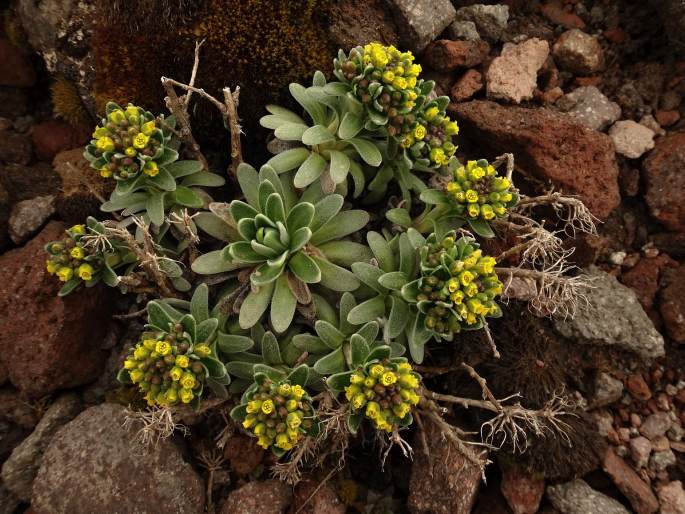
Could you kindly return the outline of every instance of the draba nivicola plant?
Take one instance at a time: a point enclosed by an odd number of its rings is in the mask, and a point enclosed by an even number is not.
[[[591,217],[578,200],[551,193],[535,198],[522,197],[513,183],[511,157],[460,161],[456,155],[459,127],[447,114],[448,98],[435,96],[433,81],[424,80],[412,54],[373,42],[335,57],[332,78],[316,71],[311,85],[290,84],[294,110],[269,104],[261,125],[273,131],[275,154],[258,169],[241,161],[233,92],[224,89],[225,104],[190,85],[162,78],[172,116],[156,116],[138,106],[109,103],[84,154],[102,180],[115,180],[116,186],[101,210],[114,218],[69,227],[62,239],[47,244],[47,270],[63,283],[60,296],[103,282],[146,302],[147,325],[136,344],[125,352],[118,379],[134,388],[150,409],[203,408],[203,400],[233,401],[232,418],[263,447],[300,465],[304,454],[347,447],[339,441],[363,430],[388,435],[392,443],[408,446],[399,433],[418,419],[436,424],[474,463],[485,465],[462,432],[443,419],[446,405],[470,406],[469,400],[428,391],[420,371],[431,364],[432,350],[459,346],[466,331],[480,331],[497,359],[498,352],[487,322],[502,315],[502,297],[514,281],[523,282],[532,305],[540,311],[569,313],[583,296],[583,280],[560,262],[567,256],[557,232],[530,217],[536,206],[546,204],[575,214],[560,217],[566,229],[592,229]],[[187,106],[193,92],[217,105],[232,131],[231,163],[232,201],[215,203],[207,190],[225,185],[221,174],[212,173],[190,130]],[[528,411],[515,402],[495,400],[472,366],[462,366],[483,387],[485,407],[498,431],[514,435],[559,426],[554,417],[567,402],[555,397],[547,410]],[[489,255],[481,243],[498,238],[501,255]]]

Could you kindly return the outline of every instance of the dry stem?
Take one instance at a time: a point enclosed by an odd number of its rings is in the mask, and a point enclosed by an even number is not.
[[[168,438],[177,430],[185,436],[189,434],[188,428],[182,424],[174,422],[171,409],[154,406],[141,411],[136,411],[128,407],[125,411],[123,426],[127,430],[133,427],[133,424],[142,423],[142,427],[137,431],[135,437],[139,443],[145,446],[151,445],[156,446],[160,440]]]
[[[525,213],[538,206],[547,205],[551,206],[560,220],[564,222],[564,230],[570,237],[575,237],[577,232],[592,234],[596,234],[596,224],[599,220],[593,215],[579,198],[572,196],[565,196],[558,192],[552,192],[536,197],[525,197],[521,199],[514,209],[518,212]]]

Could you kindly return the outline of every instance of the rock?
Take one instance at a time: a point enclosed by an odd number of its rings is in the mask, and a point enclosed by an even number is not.
[[[25,135],[12,131],[2,131],[0,134],[0,160],[9,163],[28,164],[32,158],[32,150],[31,141]]]
[[[595,216],[605,219],[619,203],[618,171],[613,144],[608,137],[572,121],[565,115],[549,110],[501,106],[493,102],[474,101],[451,106],[451,111],[455,113],[461,128],[461,134],[478,143],[479,147],[493,157],[509,151],[515,155],[517,167],[536,178],[550,181],[557,189],[569,194],[578,195]]]
[[[256,439],[251,437],[240,434],[236,434],[227,441],[224,447],[224,457],[229,461],[231,469],[239,475],[248,475],[261,464],[264,456],[264,450],[256,445]]]
[[[685,514],[685,492],[683,489],[682,483],[680,480],[671,482],[657,490],[657,494],[660,502],[660,514]]]
[[[665,324],[668,335],[674,340],[679,343],[685,343],[685,298],[682,293],[685,286],[685,275],[683,275],[683,265],[677,268],[670,268],[665,270],[662,275],[661,282],[659,309]]]
[[[681,193],[685,190],[685,176],[682,172],[685,167],[685,132],[676,132],[659,139],[654,149],[644,161],[643,166],[645,173],[646,188],[645,199],[653,217],[662,223],[670,230],[680,231],[685,230],[685,202]]]
[[[297,484],[294,491],[293,505],[291,511],[303,514],[345,514],[346,510],[346,506],[340,499],[330,482],[322,484],[318,481],[311,478],[306,478]]]
[[[460,68],[470,68],[482,63],[489,53],[489,45],[484,41],[479,40],[471,41],[466,41],[438,40],[430,44],[426,49],[423,56],[423,62],[432,69],[439,71],[450,71]]]
[[[8,119],[13,119],[25,115],[28,111],[29,102],[27,93],[25,90],[9,87],[0,87],[0,115]]]
[[[636,265],[621,276],[621,281],[635,292],[640,303],[647,312],[652,309],[658,288],[659,276],[663,268],[677,266],[677,263],[665,254],[661,254],[655,258],[650,259],[646,258],[642,258]]]
[[[0,38],[0,86],[9,86],[22,88],[31,87],[36,83],[36,75],[34,70],[27,55],[23,53],[20,49],[10,43],[8,39],[4,38]]]
[[[384,8],[383,0],[345,0],[331,4],[329,18],[330,22],[328,32],[334,45],[347,51],[354,47],[376,41],[382,41],[386,44],[398,45],[399,39],[395,25],[389,13]]]
[[[503,495],[514,514],[535,514],[538,510],[543,495],[545,490],[545,482],[544,478],[534,476],[517,468],[511,467],[504,469],[500,487]]]
[[[125,409],[119,405],[105,403],[88,409],[57,431],[49,444],[34,482],[31,503],[33,509],[42,514],[55,514],[68,512],[72,514],[90,514],[95,512],[180,513],[202,513],[204,509],[204,483],[190,465],[184,462],[180,450],[168,439],[161,439],[157,445],[142,445],[135,442],[134,432],[123,428]]]
[[[469,21],[474,23],[480,36],[493,43],[499,41],[503,32],[507,27],[507,23],[509,18],[509,7],[506,5],[489,5],[478,4],[460,8],[457,10],[456,17],[457,21]]]
[[[666,470],[667,468],[676,465],[676,456],[670,448],[666,448],[668,449],[653,452],[650,458],[649,463],[650,468],[658,473],[658,472]]]
[[[545,62],[549,53],[549,47],[548,42],[533,38],[519,44],[505,43],[500,56],[495,58],[490,65],[486,73],[487,91],[488,97],[518,103],[522,101],[531,99],[537,83],[537,74]]]
[[[639,436],[630,440],[630,447],[631,457],[637,468],[642,468],[647,466],[652,449],[652,444],[647,437]]]
[[[8,490],[4,484],[0,480],[0,514],[15,514],[20,503],[20,500]],[[28,514],[28,511],[25,512]]]
[[[613,450],[610,448],[606,451],[603,463],[603,468],[616,486],[630,502],[636,514],[651,514],[657,511],[659,507],[658,502],[651,489],[623,459],[615,454]]]
[[[100,372],[105,356],[99,345],[107,330],[111,306],[111,291],[106,291],[103,287],[85,288],[63,298],[56,297],[61,284],[56,279],[45,272],[45,256],[44,245],[61,237],[65,228],[61,223],[50,222],[38,235],[23,247],[8,252],[0,256],[0,325],[3,329],[0,333],[0,361],[9,371],[10,381],[24,394],[31,397],[41,397],[53,391],[84,384],[94,379]]]
[[[252,481],[241,487],[230,492],[220,511],[220,514],[283,514],[292,502],[292,489],[285,484],[276,480],[267,480],[265,481]]]
[[[556,63],[563,69],[579,75],[590,75],[599,71],[603,68],[604,62],[603,51],[597,39],[578,29],[571,29],[562,34],[554,45],[552,51]]]
[[[11,239],[18,245],[22,244],[26,241],[44,225],[55,212],[54,201],[54,196],[41,196],[26,200],[16,203],[12,209],[9,221],[9,231]]]
[[[447,37],[452,40],[458,40],[475,41],[481,39],[474,22],[468,21],[455,21],[450,24],[446,30]]]
[[[594,393],[591,402],[593,408],[609,405],[619,400],[623,394],[623,385],[622,381],[617,379],[606,373],[599,373],[595,380],[594,387]]]
[[[81,402],[75,394],[68,393],[59,397],[48,409],[30,436],[14,449],[11,455],[2,466],[2,480],[8,489],[19,498],[26,502],[30,502],[32,484],[40,466],[44,452],[56,431],[76,416],[81,411]]]
[[[35,427],[39,420],[39,415],[35,408],[22,398],[20,398],[18,393],[10,388],[7,387],[0,389],[0,420],[4,421],[8,421],[25,429],[31,430]]]
[[[469,69],[455,82],[450,91],[450,97],[453,102],[462,102],[471,99],[472,96],[483,88],[483,79],[481,73],[474,69]]]
[[[656,412],[647,417],[640,427],[640,433],[648,439],[653,439],[666,433],[673,423],[668,412]]]
[[[0,164],[0,182],[9,194],[11,201],[15,202],[29,199],[39,196],[54,195],[58,193],[60,186],[60,178],[49,163],[40,162],[31,166],[27,166],[19,164],[8,164],[4,165]],[[2,135],[0,135],[0,142],[2,139]]]
[[[663,127],[668,127],[678,122],[680,118],[680,113],[676,110],[665,111],[667,110],[661,110],[656,112],[655,116],[658,123]]]
[[[390,8],[395,15],[397,26],[400,31],[401,43],[414,53],[419,54],[455,19],[456,11],[449,0],[391,0],[392,7]]]
[[[548,486],[546,492],[547,497],[554,507],[556,509],[563,514],[630,514],[628,510],[617,501],[593,489],[584,481],[577,479],[566,483]]]
[[[620,283],[612,276],[593,266],[588,269],[587,276],[593,287],[592,292],[588,295],[589,303],[588,307],[577,311],[575,317],[571,318],[555,320],[554,324],[557,331],[563,335],[579,342],[601,346],[614,346],[639,355],[645,359],[652,359],[664,355],[664,341],[640,305],[633,291]]]
[[[609,131],[609,135],[615,144],[616,152],[630,158],[635,159],[640,157],[647,151],[654,148],[654,140],[655,133],[650,129],[638,123],[631,120],[623,120],[615,123]]]
[[[642,116],[639,122],[641,124],[652,130],[656,136],[662,136],[666,134],[666,131],[662,129],[656,119],[651,115],[645,114],[647,115]]]
[[[31,132],[31,135],[36,154],[41,160],[52,161],[59,152],[72,149],[82,146],[89,141],[90,131],[83,127],[76,128],[65,122],[54,120],[50,120],[34,125]]]
[[[641,373],[636,373],[629,376],[626,381],[626,386],[631,395],[636,398],[640,400],[645,401],[650,399],[652,395],[651,391],[649,387]]]
[[[561,4],[561,0],[552,0],[540,6],[540,12],[551,22],[569,29],[581,29],[585,27],[585,24],[581,18],[572,12],[564,10]]]
[[[0,250],[2,250],[10,243],[9,230],[9,219],[12,205],[10,196],[4,185],[0,181]],[[2,372],[0,370],[0,377],[2,376]],[[2,384],[2,380],[0,378],[0,385]]]
[[[472,463],[448,440],[443,439],[434,424],[426,424],[426,439],[431,457],[430,461],[423,452],[417,452],[414,457],[411,473],[407,503],[409,511],[413,514],[469,514],[475,502],[481,480],[481,469]],[[417,435],[415,437],[417,446],[421,444]]]
[[[619,119],[621,115],[621,109],[617,103],[609,101],[609,99],[601,93],[597,87],[593,86],[575,88],[571,93],[565,95],[557,101],[556,106],[573,117],[581,123],[593,129],[601,131]]]

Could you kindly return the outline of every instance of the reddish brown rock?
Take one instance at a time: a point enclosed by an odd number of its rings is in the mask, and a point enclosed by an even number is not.
[[[59,222],[50,222],[37,236],[23,247],[6,253],[0,257],[0,362],[7,367],[11,383],[27,396],[40,397],[59,389],[71,387],[87,383],[97,377],[102,367],[105,355],[100,346],[108,325],[111,304],[107,295],[115,293],[101,286],[77,291],[64,298],[56,297],[61,284],[56,279],[45,272],[45,244],[62,236],[64,226]]]
[[[0,133],[0,160],[7,163],[28,164],[32,158],[32,148],[30,139],[26,135],[3,129]]]
[[[474,69],[470,69],[455,82],[451,89],[450,94],[451,100],[454,102],[463,102],[472,98],[472,96],[483,88],[483,78],[481,73]]]
[[[616,486],[630,502],[636,514],[652,514],[658,511],[659,507],[659,503],[649,485],[642,481],[635,471],[622,458],[617,456],[613,450],[609,448],[605,455],[603,463],[603,468]]]
[[[674,481],[658,489],[657,493],[658,493],[661,509],[660,514],[681,514],[685,513],[685,492],[681,481]]]
[[[231,469],[239,475],[248,475],[261,463],[264,456],[264,450],[257,446],[255,438],[250,437],[240,434],[230,437],[224,448],[224,457],[229,461]]]
[[[651,391],[644,378],[641,373],[636,373],[629,376],[626,380],[626,387],[632,396],[640,400],[645,401],[650,399],[652,395]]]
[[[0,420],[9,422],[17,425],[25,429],[33,429],[38,422],[40,417],[35,408],[19,396],[18,392],[10,387],[0,389]]]
[[[622,283],[634,290],[638,299],[645,310],[648,311],[652,309],[658,287],[659,275],[662,268],[666,266],[677,266],[677,262],[672,259],[665,254],[661,254],[655,258],[650,259],[646,258],[642,258],[633,268],[623,274],[621,278]]]
[[[43,160],[51,161],[59,152],[76,148],[85,144],[89,138],[89,132],[84,128],[76,128],[64,122],[55,120],[51,120],[34,125],[31,134],[36,155]]]
[[[487,101],[474,101],[451,106],[451,111],[455,113],[464,135],[479,144],[490,158],[509,151],[514,154],[518,168],[539,179],[549,181],[558,189],[570,194],[578,195],[592,212],[599,218],[606,218],[620,202],[618,182],[618,171],[613,144],[607,136],[570,120],[568,116],[545,109],[531,109],[503,106]]]
[[[27,55],[4,38],[0,38],[0,86],[25,87],[30,87],[34,85],[36,81],[36,75]]]
[[[646,181],[646,189],[645,198],[650,209],[652,216],[662,223],[670,230],[680,231],[685,230],[685,199],[682,194],[685,189],[685,146],[685,132],[679,132],[670,134],[658,140],[655,147],[646,158],[643,164]]]
[[[508,468],[503,471],[501,486],[501,491],[514,514],[535,514],[538,510],[543,495],[545,490],[545,481],[542,476],[536,477],[526,472],[516,468]]]
[[[489,53],[490,48],[487,42],[481,40],[467,41],[438,40],[430,44],[426,49],[423,55],[423,62],[432,69],[439,71],[450,71],[459,68],[470,68],[482,63]]]
[[[304,514],[345,514],[346,510],[346,506],[340,499],[330,482],[322,484],[318,481],[311,478],[306,478],[298,483],[294,490],[292,511]]]
[[[412,466],[407,503],[410,512],[414,514],[469,514],[473,507],[481,482],[481,470],[464,456],[451,442],[443,439],[434,424],[430,423],[426,427],[425,439],[429,445],[430,459],[422,452],[416,452]],[[416,436],[416,447],[420,447],[422,443]]]
[[[680,119],[680,115],[679,111],[675,110],[662,110],[656,112],[655,117],[658,123],[663,127],[668,127],[676,123]]]
[[[662,275],[661,284],[659,310],[664,321],[668,335],[674,340],[680,343],[685,343],[685,295],[682,294],[685,289],[685,266],[682,265],[676,268],[665,269]]]
[[[252,481],[239,488],[232,491],[222,506],[219,514],[283,514],[292,502],[292,490],[284,483],[274,480],[267,480],[265,481]]]
[[[543,4],[540,8],[541,13],[551,22],[565,27],[568,29],[577,28],[581,29],[585,27],[585,24],[582,19],[570,10],[564,10],[561,0],[551,0],[550,2]]]

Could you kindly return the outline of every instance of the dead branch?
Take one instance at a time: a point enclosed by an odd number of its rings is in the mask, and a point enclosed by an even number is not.
[[[123,426],[124,429],[128,430],[138,423],[143,425],[136,433],[135,437],[138,442],[145,446],[151,445],[156,446],[162,439],[166,439],[172,436],[175,431],[179,431],[184,436],[189,435],[189,430],[185,425],[174,422],[171,409],[156,406],[150,407],[145,410],[135,411],[129,407],[125,411]]]
[[[169,222],[173,225],[179,226],[182,233],[188,244],[188,257],[190,266],[200,254],[197,249],[197,245],[200,243],[200,239],[196,231],[193,230],[193,226],[192,219],[200,213],[196,213],[190,216],[187,209],[183,209],[181,213],[172,213],[169,218]]]
[[[523,197],[513,209],[519,213],[525,213],[538,206],[548,205],[552,207],[558,217],[564,224],[564,230],[570,237],[575,237],[578,232],[590,234],[594,235],[597,234],[596,225],[600,220],[592,214],[582,201],[578,198],[573,196],[566,196],[558,192],[551,192],[547,194],[535,197]]]

